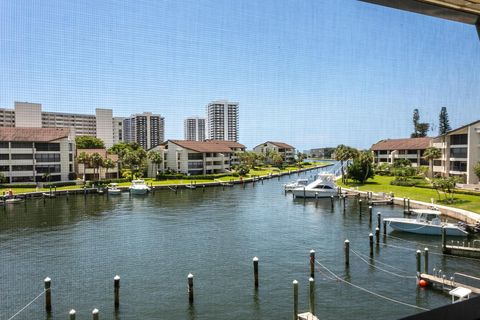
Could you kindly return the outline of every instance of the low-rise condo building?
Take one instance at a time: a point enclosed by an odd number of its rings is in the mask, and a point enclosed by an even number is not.
[[[428,137],[424,137],[420,138],[390,139],[382,140],[372,145],[371,149],[374,155],[374,160],[375,164],[383,164],[381,163],[393,164],[396,159],[406,159],[411,162],[412,166],[417,167],[421,165],[429,165],[428,161],[423,158],[423,154],[426,148],[430,146],[432,138]]]
[[[70,129],[66,128],[26,128],[4,127],[0,129],[0,172],[10,183],[21,182],[62,181],[70,180],[74,171],[74,161],[73,157],[75,148],[75,141]]]
[[[118,155],[114,154],[108,154],[107,149],[76,149],[76,169],[77,177],[81,178],[85,180],[112,179],[120,177],[119,171],[118,160]],[[104,159],[111,159],[114,165],[114,168],[108,168],[105,166],[100,165],[98,168],[94,168],[92,164],[79,162],[79,155],[83,153],[90,155],[97,153]]]
[[[282,142],[266,141],[266,142],[258,145],[253,148],[254,152],[261,153],[267,157],[267,159],[271,151],[279,153],[282,157],[284,161],[289,162],[295,162],[295,148],[292,146]]]
[[[433,161],[434,174],[447,177],[452,176],[460,177],[464,183],[471,184],[475,184],[479,182],[479,178],[475,175],[473,167],[480,161],[480,120],[476,121],[448,132],[444,135],[436,138],[432,141],[432,145],[442,150],[442,157]]]

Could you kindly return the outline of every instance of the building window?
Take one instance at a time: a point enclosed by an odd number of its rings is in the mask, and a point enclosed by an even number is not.
[[[35,158],[37,162],[60,162],[60,154],[57,153],[53,154],[45,154],[39,153],[35,155]]]
[[[9,154],[0,154],[0,160],[9,160]]]
[[[407,154],[412,155],[416,155],[417,154],[417,150],[407,150]]]
[[[0,148],[9,148],[9,144],[8,146],[9,143],[4,141],[1,141],[0,144]]]
[[[32,143],[30,142],[12,142],[11,144],[11,148],[32,148]]]
[[[13,165],[12,167],[12,171],[33,171],[33,165]]]
[[[16,176],[18,177],[12,177],[11,179],[12,183],[15,182],[32,182],[34,181],[34,177],[32,176],[18,176],[20,177]]]
[[[39,165],[35,166],[36,172],[39,173],[60,173],[61,171],[61,167],[58,163],[57,165]]]
[[[441,166],[442,165],[442,161],[440,160],[433,160],[433,165],[436,166]]]
[[[450,163],[450,171],[466,172],[467,170],[467,162],[465,161],[453,161],[451,162]]]
[[[0,166],[0,171],[3,172],[8,172],[10,171],[10,167],[8,165],[6,166]]]
[[[459,134],[457,135],[451,135],[450,138],[450,144],[453,145],[464,145],[468,144],[468,135],[466,134]]]
[[[58,143],[36,143],[35,146],[37,151],[60,151],[60,144]]]
[[[203,153],[188,153],[188,160],[203,160]]]
[[[453,158],[467,158],[467,148],[451,148],[450,151],[450,157]]]
[[[12,154],[11,157],[12,160],[32,160],[33,158],[33,154]]]

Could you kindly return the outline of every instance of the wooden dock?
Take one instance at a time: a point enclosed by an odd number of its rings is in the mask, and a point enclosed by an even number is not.
[[[445,245],[442,249],[443,253],[446,254],[462,256],[480,259],[480,248],[476,247],[471,247],[460,245],[457,246],[453,245]]]
[[[392,205],[394,204],[393,199],[386,199],[384,200],[373,200],[369,201],[369,205]]]
[[[298,314],[298,320],[318,320],[318,318],[316,316],[309,312],[305,312],[305,313]]]
[[[428,282],[433,284],[442,285],[440,286],[445,287],[456,288],[461,287],[469,289],[474,293],[476,294],[480,294],[480,288],[478,288],[467,285],[454,281],[452,281],[448,279],[444,279],[433,275],[425,274],[421,273],[423,274],[420,274],[420,279],[426,280]]]

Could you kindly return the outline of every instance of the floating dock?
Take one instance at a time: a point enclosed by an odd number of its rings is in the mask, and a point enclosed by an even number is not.
[[[444,278],[439,277],[432,275],[422,273],[421,275],[420,273],[419,279],[421,279],[425,280],[430,283],[442,286],[443,287],[457,288],[462,287],[471,290],[471,292],[476,294],[480,294],[480,288],[478,288],[464,284]]]

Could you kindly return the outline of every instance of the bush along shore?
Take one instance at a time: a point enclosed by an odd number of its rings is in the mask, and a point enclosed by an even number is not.
[[[240,176],[237,174],[221,174],[194,176],[168,175],[161,175],[156,179],[148,178],[144,180],[152,190],[163,189],[172,189],[185,188],[193,186],[197,187],[230,186],[236,184],[242,184],[260,182],[266,179],[279,178],[286,175],[291,175],[330,166],[330,163],[314,163],[305,165],[301,168],[293,167],[287,167],[281,170],[277,168],[270,167],[266,167],[250,170],[249,174],[245,176]],[[44,183],[41,189],[34,184],[2,184],[0,190],[4,195],[12,191],[14,197],[37,197],[47,195],[55,195],[84,193],[84,194],[101,192],[111,183],[117,183],[119,189],[127,191],[130,185],[130,180],[123,179],[109,179],[97,181],[89,181],[85,182],[81,181],[57,182]]]

